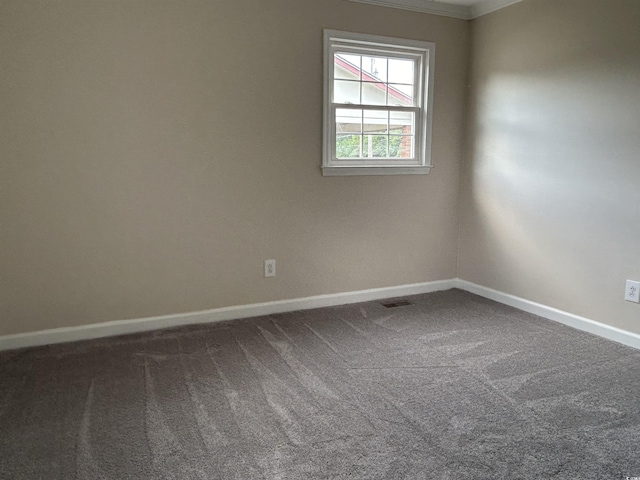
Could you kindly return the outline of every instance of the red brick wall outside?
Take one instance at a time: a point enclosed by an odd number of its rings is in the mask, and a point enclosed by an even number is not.
[[[412,155],[412,141],[413,137],[411,134],[411,126],[407,125],[403,127],[402,133],[403,135],[401,139],[401,146],[399,154],[400,158],[410,158]]]

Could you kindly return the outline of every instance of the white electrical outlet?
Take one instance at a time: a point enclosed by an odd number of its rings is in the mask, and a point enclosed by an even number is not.
[[[276,275],[276,262],[275,258],[270,260],[265,260],[264,263],[264,277],[275,277]]]
[[[640,303],[640,281],[627,280],[626,283],[625,296],[625,300],[631,302]]]

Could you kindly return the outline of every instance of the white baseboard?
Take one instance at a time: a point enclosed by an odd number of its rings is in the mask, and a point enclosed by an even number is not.
[[[519,309],[566,325],[638,349],[640,349],[640,335],[601,323],[551,307],[508,294],[463,280],[457,278],[455,282],[457,288],[473,293],[478,295]]]
[[[193,324],[208,323],[294,311],[370,301],[386,298],[413,295],[458,288],[518,309],[636,348],[640,350],[640,335],[626,331],[560,310],[460,279],[447,280],[324,295],[245,305],[226,307],[203,311],[136,319],[114,321],[73,327],[66,327],[4,336],[0,336],[0,351],[28,347],[114,336]]]
[[[456,279],[380,288],[351,292],[313,296],[309,297],[219,308],[203,311],[136,319],[122,320],[72,327],[66,327],[40,331],[0,336],[0,351],[29,347],[114,336],[193,324],[208,323],[279,313],[363,302],[393,297],[399,297],[427,293],[455,288]]]

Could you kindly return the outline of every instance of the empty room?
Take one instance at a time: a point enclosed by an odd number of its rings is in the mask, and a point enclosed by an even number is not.
[[[9,480],[314,479],[640,479],[640,0],[0,0],[0,478]]]

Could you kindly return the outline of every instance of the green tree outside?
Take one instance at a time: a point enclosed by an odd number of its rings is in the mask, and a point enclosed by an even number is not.
[[[400,157],[402,136],[372,135],[338,135],[336,141],[336,152],[337,158],[359,158],[360,152],[360,139],[362,138],[363,144],[362,148],[363,156],[368,157],[370,138],[372,143],[372,147],[373,157],[383,158],[387,157],[387,138],[389,142],[389,157]]]

